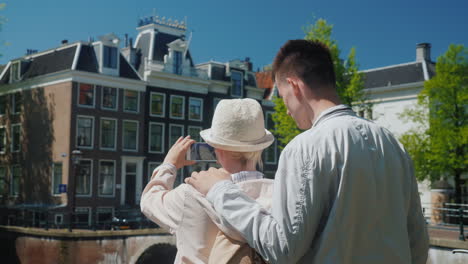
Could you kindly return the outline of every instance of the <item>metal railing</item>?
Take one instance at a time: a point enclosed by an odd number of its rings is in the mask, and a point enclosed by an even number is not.
[[[78,212],[74,212],[70,217],[69,211],[49,209],[46,207],[42,208],[0,208],[0,225],[11,226],[31,227],[42,228],[46,230],[51,229],[64,229],[69,228],[69,230],[76,229],[101,230],[121,230],[132,229],[157,228],[158,226],[141,213],[140,208],[116,208],[107,216],[101,216],[94,212],[86,214]],[[61,216],[59,221],[56,220],[56,215]],[[74,220],[71,226],[69,220]]]
[[[441,229],[445,228],[453,231],[453,230],[459,229],[459,240],[465,241],[466,239],[464,228],[468,225],[468,204],[448,203],[430,203],[428,204],[423,204],[423,213],[429,228],[437,228]]]

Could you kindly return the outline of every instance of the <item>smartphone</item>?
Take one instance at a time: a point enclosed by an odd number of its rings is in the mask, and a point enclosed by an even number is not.
[[[214,148],[206,143],[202,142],[195,142],[197,143],[192,144],[190,148],[187,152],[186,157],[187,160],[201,161],[210,162],[216,162],[216,156]]]

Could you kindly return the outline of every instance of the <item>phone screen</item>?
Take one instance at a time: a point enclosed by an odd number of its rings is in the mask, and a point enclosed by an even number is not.
[[[214,148],[206,143],[201,142],[197,142],[197,143],[192,144],[190,148],[187,153],[187,160],[202,161],[208,161],[215,162],[216,160],[216,156]]]

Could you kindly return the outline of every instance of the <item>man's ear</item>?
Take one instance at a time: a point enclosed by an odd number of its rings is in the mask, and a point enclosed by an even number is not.
[[[291,86],[294,96],[298,98],[299,99],[301,99],[302,95],[300,87],[300,83],[301,84],[297,78],[294,78],[290,77],[286,79],[289,85]]]

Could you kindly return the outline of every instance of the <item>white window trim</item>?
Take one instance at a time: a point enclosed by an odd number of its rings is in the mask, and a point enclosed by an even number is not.
[[[16,62],[12,62],[10,68],[10,83],[12,83],[16,82],[21,81],[21,61],[14,61]],[[13,73],[12,68],[13,70],[13,65],[16,65],[14,64],[19,64],[18,67],[18,72],[16,80],[13,81]]]
[[[82,161],[89,161],[91,162],[90,177],[90,181],[89,186],[90,184],[89,193],[90,194],[77,194],[77,192],[75,191],[75,196],[78,197],[92,197],[93,191],[93,175],[94,171],[93,160],[91,159],[80,159],[80,163]],[[76,177],[75,182],[73,187],[76,191],[77,190],[77,177]],[[75,175],[77,176],[79,175]]]
[[[7,133],[6,128],[7,130],[6,126],[2,125],[4,126],[0,126],[0,129],[2,129],[3,127],[4,131],[4,139],[3,141],[4,151],[0,151],[0,154],[5,154],[6,152],[7,147],[6,142],[6,135],[7,135],[6,131]]]
[[[189,135],[192,137],[194,135],[190,135],[189,133],[190,129],[193,128],[199,129],[201,132],[203,128],[200,126],[188,126],[187,129],[187,135]],[[200,140],[203,140],[200,135],[198,135],[200,138]]]
[[[161,162],[148,162],[148,179],[147,177],[148,183],[151,179],[153,171],[150,170],[151,165],[156,165],[155,168],[156,168],[162,164]]]
[[[122,149],[123,151],[132,152],[138,152],[139,140],[139,121],[129,120],[122,120]],[[125,135],[124,131],[125,127],[125,122],[135,123],[137,124],[136,137],[137,135],[136,142],[136,149],[126,149],[125,146],[124,142],[125,140]]]
[[[56,163],[58,163],[62,164],[62,181],[63,179],[63,162],[53,162],[52,165],[52,179],[51,181],[52,185],[51,192],[52,196],[57,197],[61,196],[61,193],[55,194],[54,195],[55,178],[55,169]]]
[[[119,104],[119,91],[120,89],[112,87],[105,86],[101,86],[101,109],[111,111],[118,111]],[[104,107],[103,103],[104,95],[104,88],[108,88],[115,89],[116,91],[116,104],[115,108],[112,108]]]
[[[244,76],[243,72],[235,70],[231,70],[231,80],[230,93],[231,97],[240,98],[244,97],[243,96],[243,91],[244,83],[243,85],[244,80]],[[232,83],[232,73],[235,72],[240,73],[241,77],[241,89],[240,93],[241,91],[240,97],[239,95],[235,95],[233,94]]]
[[[101,159],[103,160],[99,160],[98,178],[97,191],[98,197],[113,198],[115,198],[116,188],[116,161],[114,160]],[[99,194],[99,187],[101,175],[101,162],[113,162],[114,166],[113,177],[113,191],[111,195],[109,195]]]
[[[140,102],[140,92],[138,91],[133,90],[129,90],[129,91],[133,91],[137,93],[137,110],[135,111],[127,110],[125,109],[126,101],[125,91],[126,91],[125,89],[123,92],[123,112],[128,113],[139,113],[140,109],[139,110],[140,106],[139,108]]]
[[[21,139],[22,135],[21,130],[21,123],[16,123],[11,125],[11,152],[14,153],[20,152],[22,148],[21,147]],[[13,139],[14,139],[14,127],[19,127],[19,134],[20,132],[19,141],[19,148],[18,150],[14,150],[13,145],[14,147],[14,143],[15,143]]]
[[[204,102],[202,101],[205,101],[201,98],[193,97],[189,97],[189,102],[188,115],[188,119],[194,121],[202,121],[203,119],[203,106]],[[190,101],[192,100],[196,100],[200,101],[201,105],[200,103],[200,118],[198,119],[194,119],[190,118]]]
[[[103,117],[101,118],[100,119],[100,135],[99,140],[100,144],[100,150],[116,151],[117,147],[117,138],[118,132],[117,134],[118,126],[118,120],[114,118],[107,118]],[[102,144],[102,137],[103,133],[102,128],[103,128],[102,123],[103,120],[106,120],[115,121],[114,138],[114,147],[112,148],[103,147]]]
[[[75,207],[75,211],[73,212],[75,217],[76,217],[77,211],[80,209],[87,209],[88,211],[88,224],[86,225],[90,226],[91,224],[92,208],[90,207],[85,207],[81,206],[79,207]],[[74,219],[73,220],[74,222]]]
[[[149,142],[148,147],[148,152],[151,153],[159,154],[164,153],[165,147],[165,123],[157,122],[149,122],[148,141]],[[161,125],[162,127],[162,150],[160,151],[151,151],[151,126],[154,125]]]
[[[171,95],[170,98],[170,104],[169,108],[170,118],[172,119],[183,120],[185,117],[185,96],[179,95]],[[174,117],[172,114],[172,106],[173,98],[177,98],[175,97],[181,98],[183,99],[182,104],[182,117]]]
[[[174,124],[169,124],[169,128],[168,143],[168,149],[169,149],[173,146],[169,144],[174,144],[175,142],[173,143],[169,140],[171,140],[172,130],[173,127],[178,127],[182,128],[182,136],[181,134],[182,138],[185,134],[184,127],[184,125]]]
[[[75,144],[76,148],[85,149],[93,149],[94,147],[94,140],[95,122],[95,118],[92,116],[81,115],[77,115],[76,121],[76,125]],[[91,142],[91,146],[78,146],[78,122],[79,118],[91,118],[92,120],[92,131]]]
[[[20,168],[20,172],[22,172],[20,165],[11,165],[10,168],[10,177],[9,196],[12,197],[18,197],[21,190],[18,190],[18,194],[13,194],[12,191],[13,193],[14,176],[14,167],[18,167]],[[21,175],[19,178],[21,179]]]
[[[55,214],[54,217],[54,221],[55,225],[63,225],[63,219],[64,221],[63,214]],[[62,219],[61,223],[58,223],[57,218],[59,215]]]
[[[96,209],[95,218],[96,216],[95,221],[95,223],[98,224],[100,223],[98,219],[99,211],[101,209],[110,209],[111,211],[112,217],[111,217],[112,219],[115,215],[115,211],[114,207],[106,206],[102,206],[104,207],[97,207]]]
[[[155,92],[151,92],[150,95],[150,101],[149,110],[150,116],[155,117],[165,117],[165,113],[166,105],[165,106],[166,100],[166,94],[164,93]],[[151,111],[152,100],[152,96],[155,94],[156,95],[162,95],[163,97],[163,106],[162,115],[153,114]]]
[[[77,106],[81,107],[82,108],[95,108],[96,98],[96,85],[87,83],[77,83],[78,87],[77,85]],[[79,103],[80,97],[80,85],[83,84],[87,84],[92,86],[93,88],[93,105],[91,106],[87,105],[83,105]]]
[[[119,48],[115,46],[109,45],[107,45],[103,43],[101,45],[101,49],[102,59],[101,57],[102,64],[102,68],[104,68],[114,70],[119,70]],[[117,55],[116,62],[116,68],[108,67],[107,68],[104,64],[105,57],[104,59],[104,47],[113,48],[117,49],[116,50],[116,57]]]
[[[17,115],[21,113],[21,109],[20,108],[20,112],[17,112],[15,111],[16,107],[16,95],[20,93],[18,92],[14,93],[12,93],[11,101],[12,105],[11,103],[12,107],[12,113],[13,115]]]
[[[267,164],[272,165],[277,164],[278,160],[277,149],[277,143],[276,138],[272,144],[274,148],[274,162],[269,161],[268,162],[267,157],[265,154],[265,164]],[[268,129],[270,129],[272,128],[268,128],[267,124],[268,122],[269,115],[271,115],[275,112],[271,111],[266,111],[265,115],[266,115],[265,123],[265,127]]]

